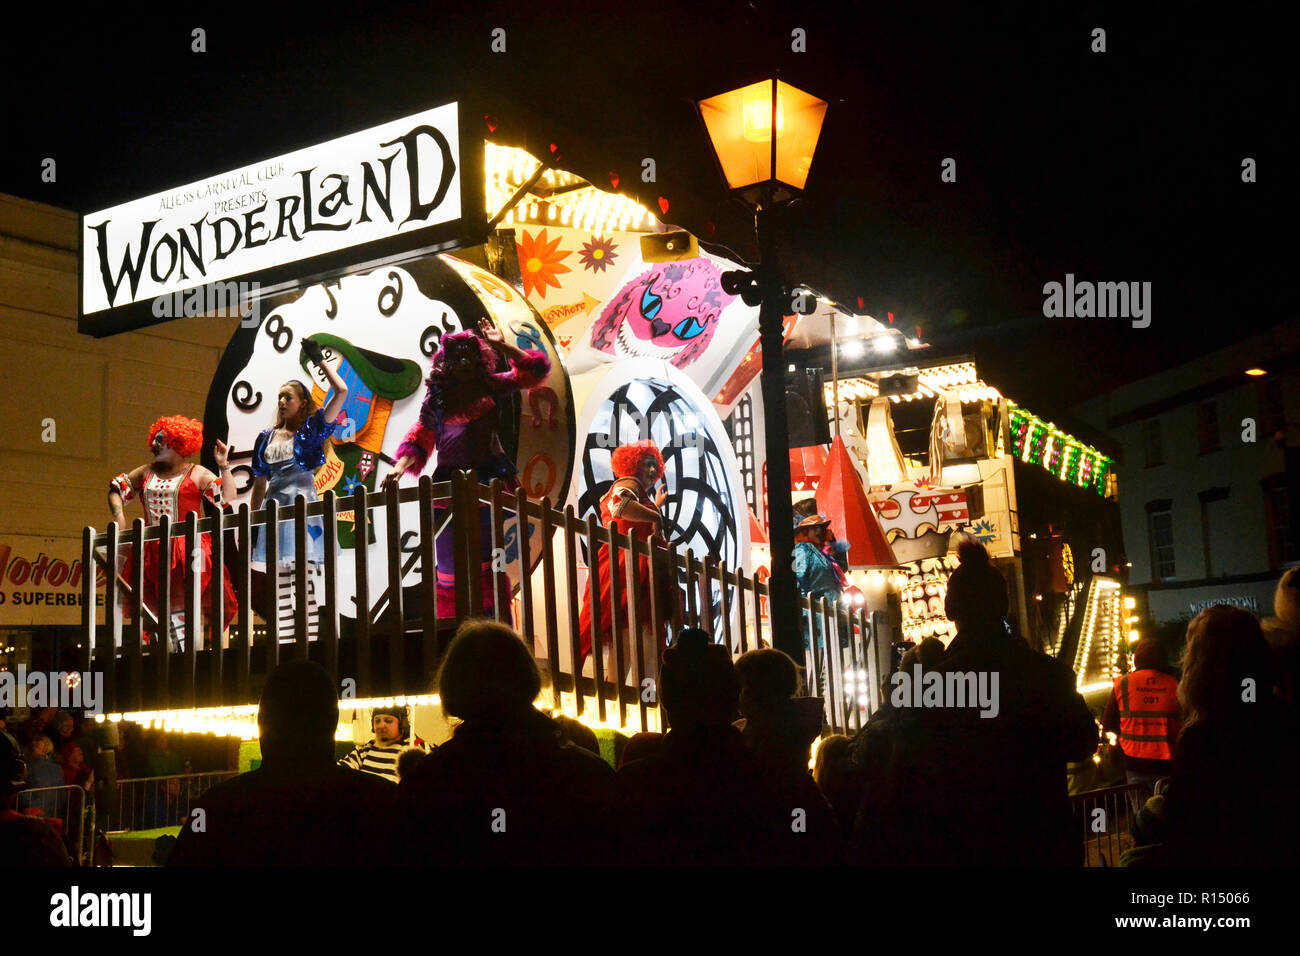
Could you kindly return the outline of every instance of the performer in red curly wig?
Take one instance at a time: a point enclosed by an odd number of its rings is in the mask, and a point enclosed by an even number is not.
[[[213,452],[222,474],[220,479],[206,468],[184,462],[200,450],[202,443],[202,422],[178,415],[159,418],[149,429],[149,446],[153,461],[111,480],[107,503],[119,528],[126,531],[123,503],[139,496],[147,525],[154,526],[165,515],[180,524],[193,512],[203,517],[201,502],[205,498],[219,508],[236,493],[236,484],[228,465],[228,446],[218,440]],[[184,535],[170,540],[169,615],[173,649],[179,649],[186,633],[185,608],[186,555]],[[156,618],[159,610],[159,541],[145,542],[143,603]],[[211,545],[209,533],[200,536],[202,608],[214,619],[216,614],[211,593]],[[230,578],[225,576],[221,628],[223,632],[238,608]],[[126,581],[131,583],[135,555],[123,553],[126,562],[121,572]]]
[[[661,508],[667,491],[653,492],[666,470],[662,454],[653,441],[645,440],[618,447],[611,456],[611,466],[616,479],[600,501],[602,522],[623,535],[633,530],[641,540],[649,539],[664,545]],[[658,604],[661,633],[655,636],[650,628],[651,612],[648,602],[652,595],[649,558],[638,554],[636,572],[639,615],[643,623],[638,635],[642,649],[642,665],[652,667],[655,661],[654,640],[664,641],[679,597],[674,568],[665,562],[658,569],[658,593],[652,597]],[[620,552],[620,571],[616,590],[611,586],[609,546],[602,544],[598,550],[597,572],[599,576],[601,644],[611,644],[613,603],[612,591],[617,591],[621,630],[625,640],[624,665],[631,673],[635,665],[635,646],[627,619],[628,601],[625,572],[622,562],[627,560],[626,552]],[[590,588],[586,588],[580,616],[581,654],[584,661],[593,648]]]

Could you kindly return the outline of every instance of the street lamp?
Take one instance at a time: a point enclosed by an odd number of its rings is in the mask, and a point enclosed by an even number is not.
[[[828,103],[774,78],[699,101],[698,107],[723,176],[733,196],[753,209],[761,262],[754,272],[728,272],[721,277],[724,290],[751,305],[760,305],[761,383],[764,405],[769,487],[769,530],[772,568],[769,602],[772,644],[800,662],[804,652],[798,611],[796,583],[791,565],[793,546],[793,517],[786,407],[786,373],[783,365],[784,315],[796,307],[787,298],[778,269],[771,217],[772,208],[798,197],[806,184]],[[808,297],[794,296],[801,304]]]

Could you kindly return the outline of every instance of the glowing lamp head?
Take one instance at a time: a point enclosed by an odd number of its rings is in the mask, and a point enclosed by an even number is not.
[[[769,79],[705,99],[697,105],[729,189],[745,191],[743,196],[753,202],[786,200],[805,187],[827,108],[826,102],[779,80]]]

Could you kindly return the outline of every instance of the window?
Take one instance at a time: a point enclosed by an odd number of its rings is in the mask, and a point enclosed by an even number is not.
[[[1229,523],[1229,515],[1226,504],[1229,493],[1228,487],[1218,487],[1201,491],[1198,496],[1201,508],[1202,538],[1205,570],[1204,577],[1223,576],[1231,571],[1227,563],[1233,554],[1229,545],[1233,538],[1233,530]]]
[[[1143,423],[1143,441],[1145,452],[1145,467],[1149,468],[1159,466],[1164,464],[1161,440],[1160,420],[1156,419],[1149,419]]]
[[[757,513],[759,509],[756,496],[754,458],[754,435],[751,397],[745,396],[737,405],[733,413],[725,422],[725,427],[731,439],[743,480],[748,506]]]
[[[1217,403],[1213,400],[1208,400],[1200,403],[1197,408],[1197,417],[1199,448],[1199,453],[1203,455],[1219,451],[1221,446],[1217,410]]]
[[[1300,556],[1289,527],[1289,502],[1285,473],[1279,473],[1261,481],[1264,499],[1269,556],[1271,569],[1276,569],[1283,565],[1300,560]]]
[[[1276,432],[1284,428],[1284,408],[1281,379],[1271,377],[1258,385],[1260,440],[1271,439]]]
[[[1169,499],[1151,502],[1147,505],[1152,574],[1153,580],[1172,580],[1176,574],[1171,504]]]

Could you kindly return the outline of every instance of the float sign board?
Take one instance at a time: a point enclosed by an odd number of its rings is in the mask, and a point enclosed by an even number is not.
[[[208,314],[253,287],[263,295],[274,289],[478,242],[484,233],[482,143],[465,127],[466,111],[452,103],[81,217],[80,331],[97,337],[146,326],[178,316]]]

